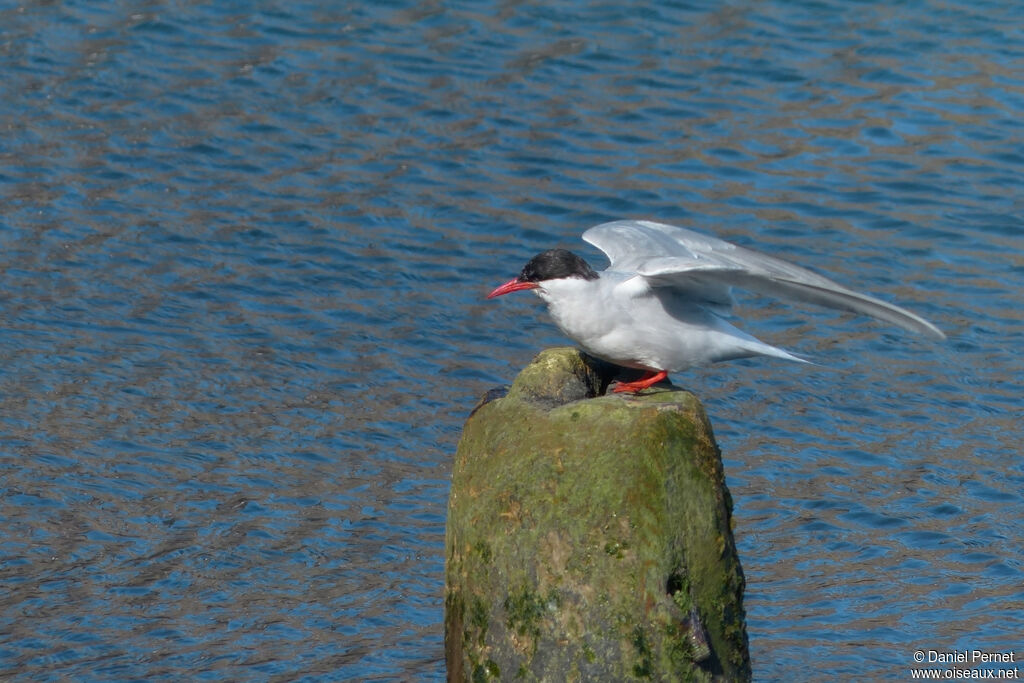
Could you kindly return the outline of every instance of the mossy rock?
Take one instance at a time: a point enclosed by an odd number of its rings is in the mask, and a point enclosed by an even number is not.
[[[570,348],[546,350],[524,369],[504,397],[482,402],[466,422],[454,464],[446,540],[446,654],[449,681],[671,681],[750,680],[750,668],[742,598],[744,583],[730,528],[731,505],[718,449],[702,406],[691,393],[659,386],[638,396],[602,395],[616,369]]]

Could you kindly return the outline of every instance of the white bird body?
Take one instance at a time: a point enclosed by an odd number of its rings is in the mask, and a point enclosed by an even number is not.
[[[533,291],[548,304],[549,313],[560,330],[592,355],[625,367],[654,371],[678,371],[715,362],[759,355],[772,356],[797,361],[801,359],[783,350],[764,343],[740,330],[717,314],[712,307],[685,299],[669,288],[650,289],[645,279],[614,271],[604,271],[597,282],[570,278],[549,280]]]
[[[582,238],[605,252],[611,261],[608,269],[597,274],[583,259],[565,250],[549,250],[533,258],[518,277],[495,289],[488,298],[529,288],[548,304],[550,315],[561,330],[590,354],[621,366],[646,370],[655,376],[620,386],[619,390],[638,391],[665,377],[666,373],[715,362],[760,355],[807,362],[789,352],[764,343],[735,327],[720,315],[732,305],[731,286],[739,286],[770,295],[866,314],[939,339],[945,336],[934,325],[909,311],[853,291],[799,266],[679,227],[647,221],[622,220],[587,229]]]

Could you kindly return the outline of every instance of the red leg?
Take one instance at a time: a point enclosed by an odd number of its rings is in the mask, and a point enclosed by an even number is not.
[[[619,382],[612,391],[615,393],[626,392],[637,393],[667,378],[667,371],[663,371],[656,372],[649,372],[642,378],[633,382]]]

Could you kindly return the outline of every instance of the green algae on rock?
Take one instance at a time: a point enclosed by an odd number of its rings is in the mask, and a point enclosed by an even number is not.
[[[744,582],[730,527],[731,501],[725,484],[720,455],[702,406],[690,392],[658,388],[638,396],[602,395],[614,369],[567,347],[543,352],[522,372],[504,397],[481,403],[466,422],[454,465],[447,524],[445,634],[449,681],[521,680],[525,681],[652,680],[675,681],[750,680],[750,668],[742,598]]]

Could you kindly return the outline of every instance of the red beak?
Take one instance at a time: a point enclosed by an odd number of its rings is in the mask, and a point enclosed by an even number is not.
[[[492,291],[486,298],[489,299],[513,292],[523,290],[534,289],[540,286],[534,282],[525,282],[514,279],[501,285]]]

